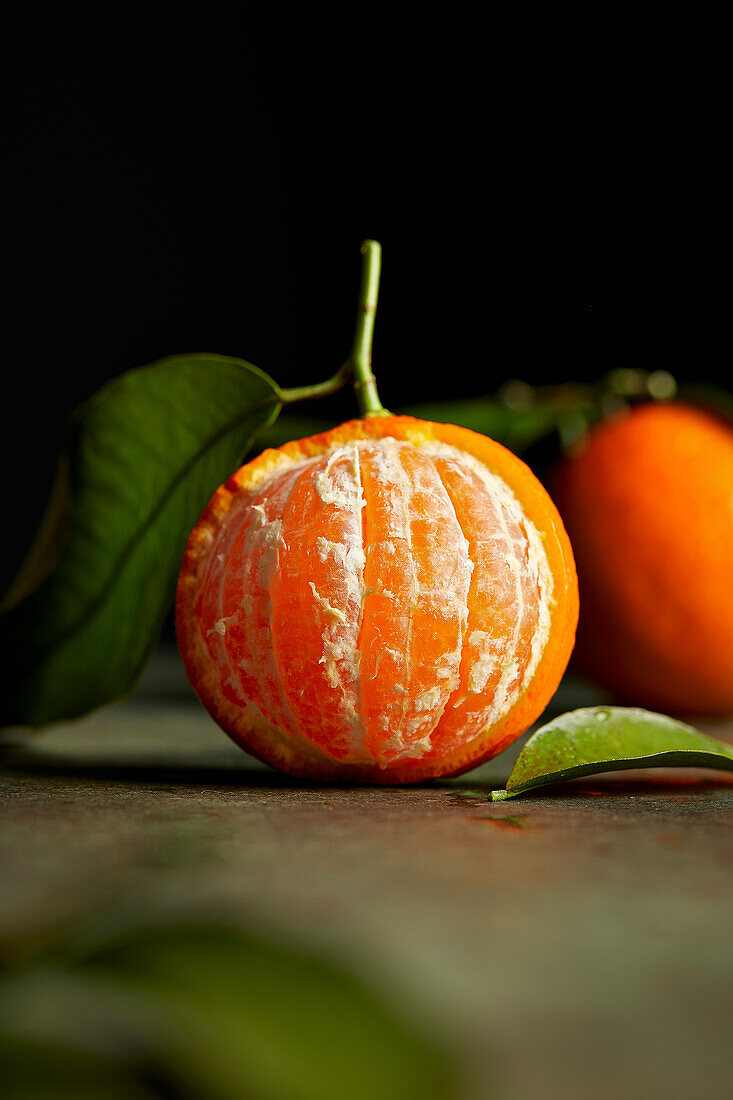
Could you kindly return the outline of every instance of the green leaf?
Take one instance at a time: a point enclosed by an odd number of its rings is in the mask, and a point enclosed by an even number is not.
[[[472,399],[418,404],[402,410],[404,414],[439,423],[451,423],[486,435],[519,454],[558,427],[558,411],[553,405],[541,403],[533,404],[526,408],[512,408],[498,398],[485,396]]]
[[[80,1100],[155,1100],[161,1093],[147,1090],[143,1081],[136,1080],[122,1060],[104,1056],[55,1043],[49,1043],[23,1037],[3,1035],[0,1031],[0,1063],[3,1075],[3,1093],[7,1100]]]
[[[733,421],[733,393],[710,384],[689,384],[681,387],[678,395],[681,400],[703,408],[718,414],[730,422]]]
[[[276,422],[266,427],[257,437],[255,441],[254,450],[258,452],[267,448],[278,448],[291,441],[300,439],[327,431],[335,426],[335,422],[331,420],[283,412],[278,418]]]
[[[527,740],[516,761],[505,790],[493,791],[490,799],[498,801],[520,795],[534,788],[581,776],[614,770],[650,767],[702,767],[733,771],[733,747],[706,736],[690,726],[662,715],[636,708],[598,706],[579,709],[562,715],[539,729]]]
[[[506,446],[517,454],[521,454],[534,444],[559,431],[566,435],[569,420],[582,431],[601,414],[584,389],[564,386],[549,396],[538,390],[527,407],[512,406],[500,395],[417,404],[395,410],[397,414],[440,423],[451,423],[486,435]],[[286,410],[274,425],[264,430],[256,441],[256,450],[280,446],[286,442],[326,431],[334,426],[333,420],[295,414]]]
[[[415,405],[396,411],[398,415],[407,415],[434,422],[456,424],[489,436],[518,453],[559,427],[559,412],[553,405],[538,403],[525,409],[517,409],[507,406],[501,399],[487,396],[466,400],[445,401]],[[286,410],[274,426],[268,428],[256,439],[257,450],[266,446],[278,447],[289,441],[326,431],[334,426],[333,421],[290,413]]]
[[[0,698],[0,725],[39,725],[78,716],[132,691],[153,649],[172,599],[186,538],[214,489],[237,468],[257,432],[276,418],[280,407],[280,389],[267,375],[242,360],[213,355],[177,356],[128,372],[105,386],[73,415],[66,432],[50,506],[35,545],[3,604],[0,633],[6,679]]]
[[[343,1100],[437,1100],[451,1096],[448,1065],[432,1045],[353,976],[316,957],[272,943],[231,926],[208,921],[202,924],[138,925],[116,936],[105,935],[93,946],[65,956],[48,952],[15,966],[0,983],[0,1055],[12,1052],[15,1077],[25,1085],[24,1097],[53,1096],[57,1078],[67,1085],[64,1097],[78,1084],[81,1096],[106,1097],[109,1078],[129,1082],[129,1097],[148,1096],[145,1085],[152,1084],[154,1095],[204,1097],[208,1100]]]

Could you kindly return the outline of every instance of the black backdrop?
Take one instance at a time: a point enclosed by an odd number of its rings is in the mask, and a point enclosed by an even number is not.
[[[542,41],[529,54],[523,36],[481,35],[479,26],[438,24],[400,32],[359,10],[332,15],[199,6],[195,11],[109,3],[39,9],[30,4],[6,6],[2,39],[8,62],[16,62],[4,122],[2,312],[4,537],[1,582],[10,580],[42,511],[64,420],[70,410],[110,376],[173,352],[209,350],[246,357],[286,385],[319,381],[332,374],[350,347],[361,238],[377,237],[385,248],[374,363],[385,405],[492,392],[508,376],[544,382],[595,377],[612,366],[664,367],[683,379],[722,379],[726,311],[715,274],[721,261],[721,147],[714,70],[694,79],[683,64],[648,72],[649,53],[618,55],[602,70],[595,46],[572,72],[558,55],[538,67]],[[325,408],[336,418],[352,415],[354,399],[342,393]]]

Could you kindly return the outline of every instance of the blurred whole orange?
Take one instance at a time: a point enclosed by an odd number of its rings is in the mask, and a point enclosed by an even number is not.
[[[581,609],[575,660],[578,668],[622,701],[677,713],[721,714],[733,712],[733,426],[721,416],[680,402],[640,405],[597,426],[557,470],[550,487],[571,539],[578,567]]]

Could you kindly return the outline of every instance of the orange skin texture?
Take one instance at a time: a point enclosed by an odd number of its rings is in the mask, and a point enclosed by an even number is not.
[[[678,403],[641,405],[593,429],[585,444],[562,463],[550,487],[570,533],[578,567],[582,610],[574,659],[581,671],[624,701],[671,713],[725,714],[733,712],[733,427],[712,413]]]
[[[529,727],[545,708],[558,685],[570,657],[578,614],[577,578],[570,543],[558,513],[547,492],[524,463],[498,443],[464,428],[393,416],[355,420],[321,434],[267,450],[239,470],[216,491],[190,536],[179,578],[176,607],[176,627],[180,651],[191,683],[212,717],[243,749],[287,773],[318,780],[385,784],[418,782],[462,773],[499,753]],[[475,722],[500,677],[497,669],[483,695],[467,695],[447,709],[427,752],[407,760],[392,748],[385,716],[397,726],[407,713],[415,729],[422,719],[418,696],[429,699],[440,657],[464,636],[448,612],[437,627],[429,605],[406,608],[405,579],[413,569],[414,583],[432,584],[439,568],[434,532],[462,524],[457,534],[474,564],[472,586],[465,597],[473,628],[494,622],[507,634],[513,629],[510,606],[487,604],[476,588],[482,555],[489,554],[470,511],[468,478],[445,462],[442,476],[452,495],[441,516],[419,483],[432,475],[425,451],[446,446],[470,456],[503,482],[539,534],[552,581],[549,633],[530,679],[500,719],[462,740],[461,722]],[[341,695],[324,683],[321,628],[328,619],[312,599],[329,584],[333,604],[334,566],[314,552],[316,544],[334,546],[347,537],[348,514],[318,500],[312,476],[297,478],[298,465],[362,440],[363,531],[370,533],[363,572],[364,591],[357,630],[360,671],[359,718],[364,728],[364,751],[378,755],[378,762],[348,758]],[[382,445],[401,447],[403,478],[412,479],[411,552],[390,531],[390,499],[369,444]],[[247,518],[254,503],[266,522],[271,507],[295,533],[279,551],[278,567],[265,587],[257,585],[257,570],[265,559],[259,550],[248,552]],[[532,583],[520,578],[529,611],[514,636],[520,659],[527,661],[532,641]],[[399,648],[412,645],[414,656],[410,678],[400,688]],[[468,662],[462,654],[453,685],[467,691]],[[229,674],[224,678],[218,653],[225,631]],[[249,628],[243,629],[239,608],[247,600]],[[469,582],[455,571],[450,576],[467,591]],[[347,594],[341,592],[341,607],[348,608]]]

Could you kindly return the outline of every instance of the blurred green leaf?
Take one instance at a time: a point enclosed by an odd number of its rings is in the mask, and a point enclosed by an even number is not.
[[[689,403],[700,406],[723,416],[727,419],[733,421],[733,394],[716,386],[703,384],[681,386],[679,393],[680,399]]]
[[[524,794],[531,789],[590,774],[614,770],[653,767],[698,767],[733,770],[733,747],[706,736],[690,726],[666,716],[636,708],[598,706],[578,709],[562,715],[537,730],[524,745],[514,765],[505,790],[492,792],[492,801],[498,801]]]
[[[0,1068],[3,1100],[150,1100],[161,1095],[158,1091],[151,1091],[141,1082],[131,1077],[123,1061],[69,1048],[61,1044],[0,1034]]]
[[[333,421],[326,419],[292,414],[286,411],[278,417],[276,422],[265,427],[257,436],[254,446],[254,450],[259,451],[269,448],[277,448],[293,440],[297,440],[327,431],[336,425]]]
[[[441,423],[452,423],[488,435],[512,449],[521,450],[557,427],[558,419],[557,410],[543,404],[520,410],[509,408],[496,398],[480,397],[462,401],[446,401],[416,405],[397,411],[401,414]],[[294,439],[299,439],[328,430],[335,425],[332,421],[317,418],[294,415],[284,412],[277,422],[258,435],[255,448],[278,447]]]
[[[229,926],[179,926],[135,929],[79,954],[41,958],[10,970],[0,985],[0,1051],[11,1052],[14,1077],[22,1087],[7,1098],[57,1096],[52,1087],[60,1065],[67,1095],[78,1081],[78,1096],[118,1097],[179,1096],[197,1100],[368,1100],[431,1100],[452,1095],[448,1071],[442,1057],[356,980],[322,961],[273,945]],[[129,1092],[109,1090],[110,1082],[129,1082]]]
[[[588,419],[600,415],[594,409],[589,413],[590,404],[585,391],[576,391],[569,387],[562,389],[560,399],[543,396],[524,407],[512,407],[500,396],[485,396],[462,400],[450,400],[413,405],[396,411],[401,414],[439,423],[451,423],[489,436],[518,454],[558,429],[572,416],[576,417],[588,415]],[[335,423],[326,419],[294,415],[286,411],[271,425],[258,435],[256,442],[257,451],[266,447],[278,447],[289,441],[320,433],[333,427]],[[527,386],[528,395],[534,392]]]
[[[4,601],[0,629],[5,678],[0,698],[0,725],[38,725],[78,716],[131,691],[154,648],[172,597],[187,536],[213,491],[236,469],[257,432],[275,419],[279,410],[279,388],[268,376],[244,361],[209,354],[173,357],[127,373],[109,383],[75,413],[67,429],[51,504],[35,545]]]
[[[446,401],[414,405],[402,410],[407,415],[440,423],[452,423],[486,435],[519,454],[533,443],[558,427],[558,410],[553,404],[537,403],[524,408],[512,408],[496,397],[485,396],[462,401]]]

